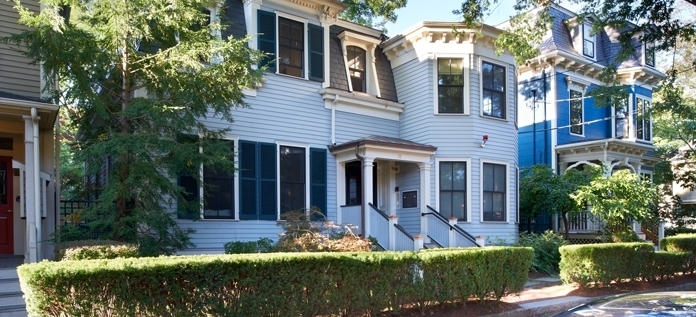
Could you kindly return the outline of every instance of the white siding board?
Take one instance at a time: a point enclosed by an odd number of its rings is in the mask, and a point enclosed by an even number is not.
[[[399,137],[399,122],[397,121],[373,117],[345,112],[340,111],[336,111],[336,141],[338,145],[342,143],[373,135],[378,135],[392,137]]]
[[[420,62],[414,59],[394,69],[393,71],[399,102],[404,103],[405,107],[400,120],[400,137],[412,141],[426,143],[429,141],[428,136],[428,130],[430,127],[430,121],[433,115],[433,82],[432,67],[428,66],[433,63],[429,61]]]
[[[40,77],[39,66],[30,64],[31,60],[23,56],[16,46],[2,44],[0,47],[0,90],[30,97],[40,97]],[[3,1],[0,4],[0,37],[17,34],[29,28],[18,24],[18,13],[13,7],[13,2]],[[38,12],[39,6],[37,2],[33,1],[22,1],[23,5],[34,12]]]

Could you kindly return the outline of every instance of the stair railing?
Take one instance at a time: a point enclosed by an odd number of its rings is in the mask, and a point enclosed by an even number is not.
[[[438,244],[444,247],[480,247],[475,238],[470,234],[456,224],[451,224],[449,220],[448,220],[437,211],[430,206],[426,206],[430,212],[420,214],[423,217],[428,217],[428,236]]]

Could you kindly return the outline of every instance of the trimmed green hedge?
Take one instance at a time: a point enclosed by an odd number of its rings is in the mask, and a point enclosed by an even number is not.
[[[500,247],[480,249],[452,249],[435,252],[313,253],[281,253],[238,255],[192,256],[57,262],[45,262],[20,266],[18,270],[30,316],[298,316],[375,314],[384,310],[398,311],[403,305],[465,300],[471,297],[482,298],[499,298],[505,294],[521,291],[534,254],[531,248]]]
[[[689,252],[696,253],[696,234],[679,234],[675,236],[665,237],[660,241],[661,249],[670,252]]]
[[[604,244],[578,245],[563,246],[559,249],[561,253],[560,276],[564,283],[578,283],[580,287],[592,285],[608,285],[613,282],[618,283],[629,281],[644,280],[648,281],[670,277],[678,273],[691,272],[693,255],[687,252],[654,252],[654,246],[650,243],[608,243]]]
[[[110,259],[121,258],[139,257],[139,249],[137,245],[133,244],[108,240],[79,240],[75,241],[63,242],[56,245],[55,250],[55,261],[76,260]]]

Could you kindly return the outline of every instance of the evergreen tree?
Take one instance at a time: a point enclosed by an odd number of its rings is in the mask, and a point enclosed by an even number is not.
[[[19,0],[15,0],[21,23],[31,29],[4,41],[14,43],[36,62],[42,62],[47,82],[61,83],[52,91],[56,102],[77,107],[71,120],[79,130],[76,158],[86,163],[88,175],[101,175],[107,166],[110,171],[98,188],[98,201],[83,214],[83,219],[92,219],[90,225],[101,230],[100,238],[139,243],[144,254],[167,254],[191,246],[188,232],[177,225],[175,211],[197,215],[202,202],[183,204],[184,189],[177,184],[177,175],[184,174],[192,175],[200,182],[201,167],[231,171],[232,150],[220,140],[227,130],[208,127],[200,120],[213,117],[229,127],[234,108],[245,106],[242,89],[257,87],[263,72],[250,66],[259,63],[260,54],[248,48],[246,39],[219,38],[223,27],[217,17],[210,17],[206,8],[216,2],[197,0],[46,0],[41,3],[46,9],[37,14],[25,8]]]

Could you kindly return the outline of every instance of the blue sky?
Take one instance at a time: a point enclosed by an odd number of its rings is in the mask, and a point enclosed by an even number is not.
[[[452,10],[460,8],[461,4],[464,0],[408,0],[407,6],[397,11],[398,18],[396,23],[390,23],[386,24],[389,36],[394,36],[421,21],[457,21],[458,17],[452,14]],[[506,20],[515,13],[513,6],[516,0],[501,0],[500,2],[492,5],[493,11],[491,15],[486,18],[485,23],[495,25]]]

